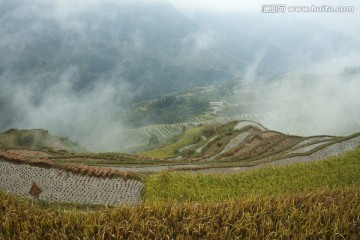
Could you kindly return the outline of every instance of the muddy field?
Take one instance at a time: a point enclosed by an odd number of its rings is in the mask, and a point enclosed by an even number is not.
[[[134,205],[138,203],[141,199],[140,193],[143,187],[143,183],[132,179],[124,180],[120,178],[104,178],[92,177],[76,174],[61,170],[52,168],[44,168],[32,166],[25,164],[16,164],[0,160],[0,188],[12,194],[20,195],[26,197],[32,198],[29,192],[34,181],[42,190],[38,199],[55,202],[71,202],[87,204],[101,204],[110,205],[125,204]]]

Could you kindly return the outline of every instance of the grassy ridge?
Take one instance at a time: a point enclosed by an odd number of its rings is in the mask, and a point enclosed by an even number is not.
[[[98,211],[54,211],[38,208],[28,200],[22,199],[0,192],[0,239],[244,239],[274,239],[278,238],[291,239],[357,239],[360,225],[360,206],[357,201],[360,197],[360,188],[351,187],[343,190],[329,190],[316,192],[309,194],[299,194],[287,196],[269,197],[257,197],[235,202],[228,202],[217,204],[182,204],[178,205],[168,204],[144,205],[133,208],[127,207],[122,207],[114,209],[102,209]]]
[[[214,174],[172,173],[163,173],[149,176],[146,183],[145,196],[146,201],[150,203],[177,202],[179,203],[196,202],[204,203],[207,202],[219,202],[244,198],[256,195],[268,196],[300,192],[310,192],[319,189],[333,189],[353,185],[360,186],[360,148],[340,156],[309,163],[300,163],[279,167],[269,167],[242,173],[230,174],[226,175]]]
[[[197,138],[201,132],[204,128],[205,127],[198,127],[190,129],[185,133],[185,136],[183,137],[178,141],[168,146],[150,151],[142,153],[142,155],[157,158],[166,158],[175,157],[176,155],[175,151],[184,146],[192,144],[196,142]]]

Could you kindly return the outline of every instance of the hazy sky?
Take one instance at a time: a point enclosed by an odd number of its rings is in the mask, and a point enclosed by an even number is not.
[[[360,39],[360,1],[356,0],[288,0],[284,1],[278,0],[207,0],[162,0],[173,4],[183,11],[191,13],[192,11],[201,10],[209,10],[213,11],[226,12],[230,11],[235,12],[249,12],[259,14],[259,17],[266,17],[267,14],[261,13],[261,8],[263,4],[285,4],[288,6],[306,6],[311,5],[320,6],[324,5],[335,6],[354,6],[356,10],[352,13],[290,13],[280,14],[285,20],[289,17],[293,17],[300,18],[322,24],[328,28],[333,30],[340,31],[346,34],[351,35]]]
[[[197,11],[212,11],[225,13],[230,11],[233,12],[248,12],[253,13],[265,18],[270,14],[261,14],[261,8],[263,4],[285,4],[288,6],[307,6],[311,5],[320,6],[324,5],[335,6],[354,6],[356,10],[352,13],[288,13],[280,14],[285,20],[291,17],[300,18],[325,25],[327,28],[345,33],[360,39],[360,0],[288,0],[284,1],[278,0],[140,0],[140,2],[166,2],[172,4],[185,13],[191,14]],[[57,0],[58,3],[62,11],[72,10],[103,1],[99,0]],[[118,3],[125,3],[134,2],[134,0],[109,0]]]

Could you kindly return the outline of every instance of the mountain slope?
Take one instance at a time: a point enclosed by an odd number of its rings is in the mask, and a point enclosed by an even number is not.
[[[0,133],[0,149],[16,149],[16,148],[32,150],[39,150],[43,149],[45,150],[49,149],[55,151],[81,152],[87,151],[77,143],[72,141],[65,137],[58,137],[50,135],[47,130],[41,129],[19,130],[15,129],[11,129],[5,132]]]
[[[79,141],[103,126],[117,126],[126,128],[120,118],[123,110],[128,110],[129,104],[155,98],[176,90],[190,89],[215,83],[223,83],[237,78],[266,80],[277,74],[290,71],[329,59],[346,56],[350,53],[356,55],[360,48],[357,40],[326,29],[321,26],[310,26],[305,22],[292,21],[284,26],[281,20],[275,18],[271,21],[244,14],[233,14],[221,17],[215,14],[204,14],[198,13],[193,16],[186,15],[170,5],[157,3],[118,3],[105,1],[84,7],[63,8],[55,3],[45,3],[41,1],[14,1],[6,0],[0,2],[0,46],[4,53],[0,57],[0,130],[12,128],[46,128],[57,134],[69,136]],[[72,116],[71,121],[64,120],[61,116]],[[249,26],[248,19],[254,23]],[[280,43],[278,35],[283,37]],[[270,30],[276,31],[269,35]]]

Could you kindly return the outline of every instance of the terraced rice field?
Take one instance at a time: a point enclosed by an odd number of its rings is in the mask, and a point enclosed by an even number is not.
[[[183,124],[157,125],[153,125],[134,129],[124,129],[114,130],[108,138],[102,143],[107,149],[111,151],[132,152],[133,150],[144,149],[148,145],[149,139],[153,136],[157,136],[161,144],[166,142],[175,136],[179,135],[183,132],[183,128],[191,125],[185,123]],[[91,147],[92,150],[96,150],[96,147]]]
[[[318,137],[313,137],[306,139],[303,141],[302,141],[293,147],[292,149],[295,149],[300,148],[307,145],[312,144],[323,142],[329,141],[333,139],[333,137],[327,136],[316,136]]]
[[[326,142],[322,142],[314,143],[309,145],[303,146],[294,150],[290,151],[289,154],[304,153],[308,152],[318,147],[328,143],[328,141],[324,141]]]
[[[249,120],[253,120],[255,116],[244,114],[246,115],[240,115],[229,117],[197,117],[191,118],[184,122],[175,124],[167,124],[153,125],[132,129],[121,129],[115,130],[110,134],[107,137],[102,143],[102,147],[109,151],[132,152],[137,151],[141,151],[141,149],[146,149],[148,143],[151,136],[157,136],[157,137],[161,143],[166,143],[171,139],[183,133],[184,128],[188,128],[195,127],[201,125],[208,125],[218,123],[225,123],[233,121]],[[91,151],[97,151],[102,148],[100,148],[97,146],[87,146]],[[250,122],[250,123],[255,124],[261,126],[260,129],[264,129],[264,127],[254,122]]]
[[[224,125],[204,126],[189,129],[179,141],[162,148],[153,150],[166,155],[176,154],[192,150],[195,154],[189,156],[181,155],[179,161],[171,161],[165,158],[145,158],[139,155],[128,155],[112,153],[75,155],[69,154],[52,156],[47,153],[23,150],[8,150],[3,157],[9,161],[0,159],[0,188],[13,194],[34,198],[29,194],[33,181],[42,189],[38,199],[53,202],[69,202],[87,204],[93,204],[116,205],[120,204],[135,205],[141,201],[141,194],[144,184],[140,181],[143,175],[164,171],[189,171],[193,173],[227,173],[247,171],[272,165],[284,165],[299,162],[306,162],[338,155],[356,148],[360,146],[360,133],[344,138],[340,137],[318,136],[309,138],[285,135],[274,131],[268,131],[259,124],[244,121],[244,122],[232,122]],[[84,174],[85,167],[96,167],[96,163],[101,163],[103,168],[107,167],[106,171],[118,170],[128,176],[125,172],[133,172],[133,178],[125,180],[115,175],[111,177],[104,177],[109,175],[85,175],[60,169],[58,167],[67,167],[68,163],[75,164],[85,164],[80,172]],[[171,129],[168,125],[164,125],[165,131],[156,130],[164,138],[174,133],[175,129],[184,130],[179,124],[177,128]],[[40,157],[46,165],[28,165],[22,163],[35,163]],[[22,158],[18,163],[10,162],[12,156]],[[144,127],[143,135],[150,136],[155,132],[147,132]],[[232,151],[237,154],[238,148],[242,151],[237,155],[233,155]],[[211,157],[215,161],[208,161]]]
[[[174,165],[165,165],[133,167],[109,167],[121,171],[144,172],[158,172],[170,170],[215,173],[223,173],[247,171],[271,165],[284,165],[299,162],[303,162],[312,161],[329,157],[339,155],[343,153],[354,149],[360,146],[360,136],[354,136],[356,137],[339,142],[337,142],[316,151],[316,148],[324,144],[330,144],[330,142],[321,142],[321,144],[316,141],[320,139],[324,140],[324,138],[322,137],[306,139],[298,144],[297,144],[299,152],[293,154],[296,156],[287,157],[289,152],[281,153],[270,156],[267,158],[262,158],[258,160],[254,160],[253,164],[259,164],[251,167],[220,167],[218,163],[198,162],[186,164],[183,163]],[[239,139],[244,137],[241,133]],[[326,139],[330,139],[327,136]]]
[[[249,132],[244,132],[240,134],[239,134],[235,137],[231,139],[227,145],[225,146],[223,150],[216,154],[210,157],[203,160],[204,161],[211,161],[228,151],[234,148],[244,141],[250,134]],[[205,147],[204,145],[202,148]],[[200,149],[199,154],[201,151]]]
[[[60,169],[36,167],[25,164],[15,164],[4,160],[0,160],[0,188],[10,193],[30,198],[34,198],[29,193],[33,181],[38,184],[42,190],[39,196],[39,199],[52,202],[70,202],[86,204],[119,205],[120,204],[135,205],[141,202],[141,192],[144,186],[142,182],[132,179],[124,180],[120,178],[100,178],[71,173]],[[193,173],[227,173],[247,171],[272,165],[285,165],[297,162],[306,162],[325,158],[338,155],[344,152],[357,148],[360,144],[360,135],[326,146],[313,152],[309,152],[307,155],[302,152],[297,152],[298,155],[277,160],[265,163],[261,163],[251,167],[215,167],[209,163],[160,165],[135,167],[110,167],[122,171],[145,172],[175,171],[190,171]],[[297,149],[309,148],[313,150],[320,145],[315,139],[308,139],[297,145]],[[330,144],[327,142],[321,142],[321,144]],[[264,159],[259,160],[264,161]]]
[[[144,185],[142,182],[132,179],[124,180],[120,178],[102,178],[92,177],[76,174],[61,170],[52,168],[44,168],[32,166],[25,164],[15,164],[0,159],[0,188],[10,193],[30,198],[32,198],[29,191],[34,181],[42,190],[39,199],[52,202],[70,202],[86,204],[95,204],[116,205],[120,204],[135,205],[142,199],[140,193]]]
[[[222,154],[234,148],[245,140],[251,133],[247,132],[243,132],[243,133],[237,135],[237,136],[230,140],[230,141],[220,153],[221,154]]]
[[[312,153],[308,155],[291,157],[282,159],[271,163],[273,165],[286,164],[296,162],[304,162],[316,160],[339,155],[343,153],[354,149],[360,146],[360,136],[356,136],[356,137],[336,143],[332,144]]]
[[[311,154],[302,156],[302,155],[291,157],[281,159],[265,163],[261,163],[257,165],[249,167],[241,167],[219,168],[211,168],[199,170],[199,172],[214,173],[221,173],[238,172],[247,171],[268,166],[285,165],[294,163],[299,162],[307,162],[322,159],[329,157],[336,156],[348,151],[355,149],[360,146],[360,136],[356,136],[356,137],[330,145],[312,153]]]
[[[206,146],[208,144],[215,140],[217,137],[218,136],[215,136],[211,138],[205,142],[205,144],[195,150],[195,152],[199,154],[200,152],[201,154],[201,152]]]

